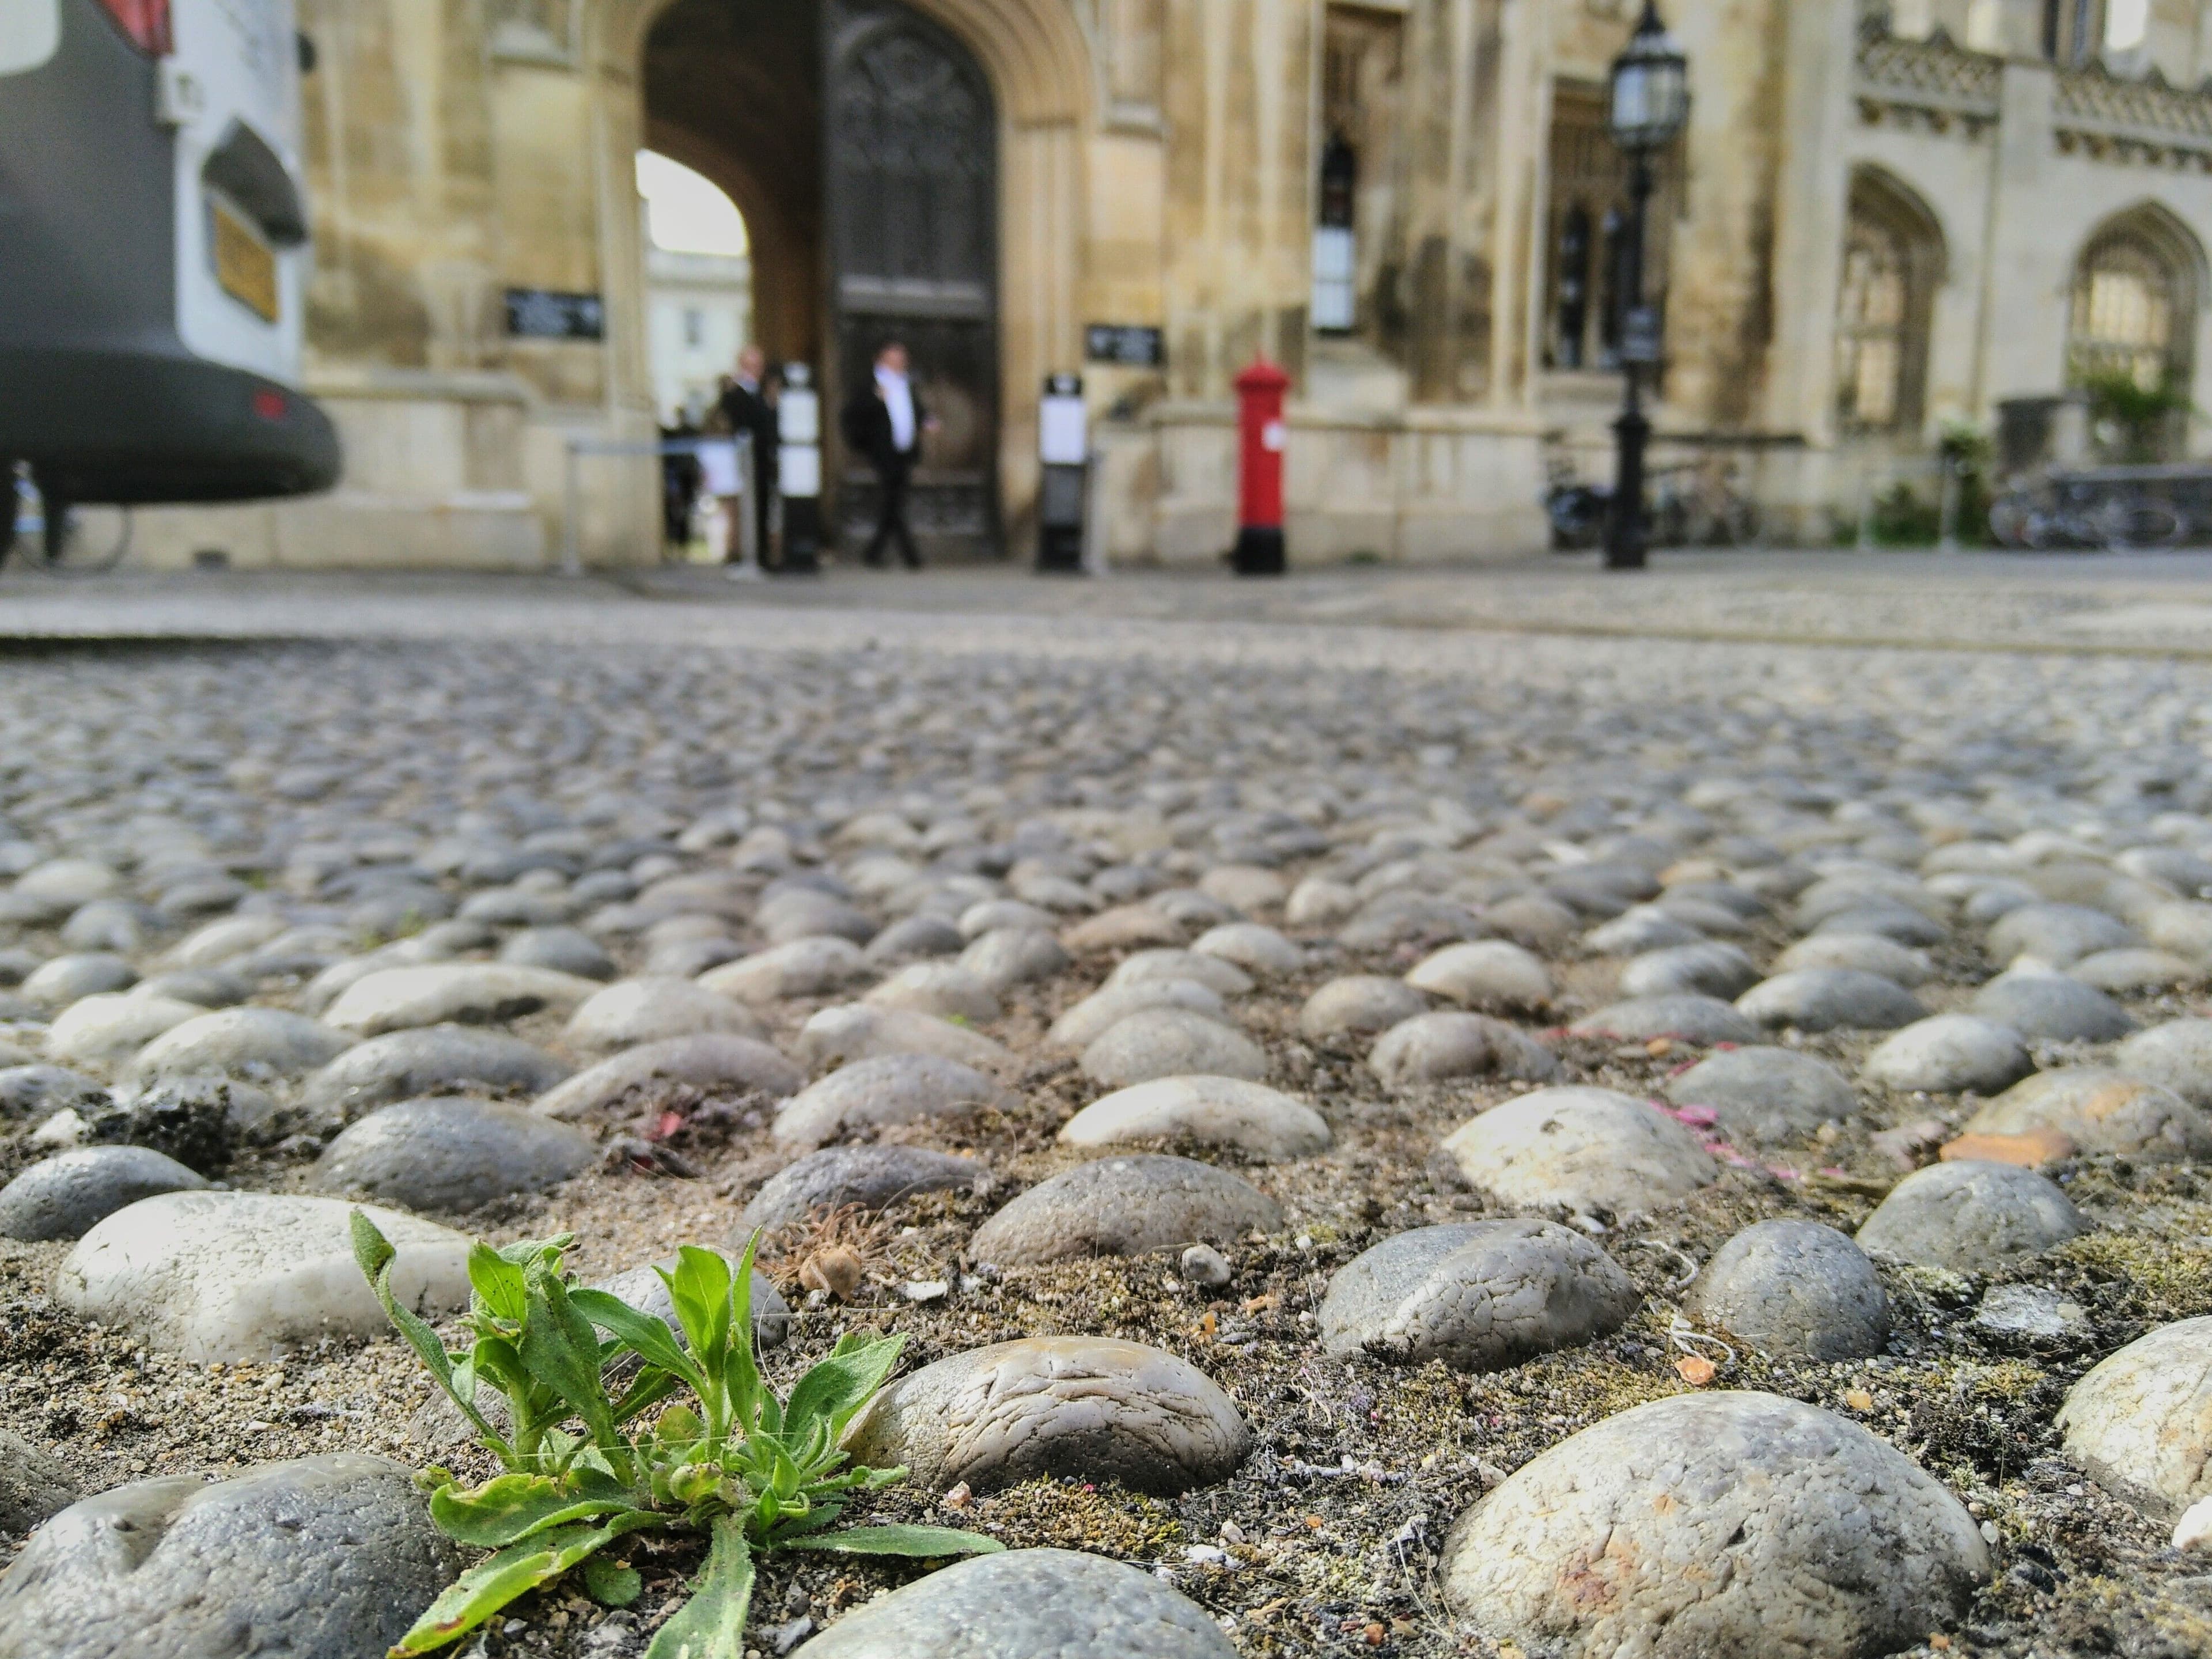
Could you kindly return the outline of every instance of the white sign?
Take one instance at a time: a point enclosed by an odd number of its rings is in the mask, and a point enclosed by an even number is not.
[[[1287,431],[1285,423],[1279,420],[1268,422],[1262,430],[1261,441],[1262,447],[1272,453],[1283,453],[1287,447]]]
[[[1040,459],[1047,465],[1083,465],[1088,459],[1087,415],[1085,402],[1080,396],[1046,396],[1040,404]]]

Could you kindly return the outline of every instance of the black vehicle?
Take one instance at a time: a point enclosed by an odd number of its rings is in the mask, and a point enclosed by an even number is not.
[[[329,488],[339,474],[339,444],[328,416],[299,390],[308,220],[296,155],[301,45],[289,0],[0,0],[0,480],[27,463],[53,544],[72,504],[228,501],[298,495]],[[0,489],[0,549],[13,536],[15,489]]]

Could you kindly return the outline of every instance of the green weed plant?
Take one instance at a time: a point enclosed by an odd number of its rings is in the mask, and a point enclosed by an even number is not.
[[[757,1234],[735,1265],[714,1252],[685,1246],[665,1282],[682,1334],[609,1293],[574,1285],[563,1265],[574,1235],[493,1249],[478,1241],[469,1253],[471,1346],[451,1353],[428,1324],[397,1302],[389,1283],[395,1249],[363,1212],[350,1216],[354,1255],[388,1316],[504,1470],[474,1487],[440,1468],[423,1471],[434,1524],[459,1544],[494,1551],[443,1591],[390,1653],[392,1659],[429,1653],[459,1639],[524,1595],[579,1569],[586,1591],[605,1605],[627,1606],[641,1594],[641,1576],[601,1553],[629,1534],[690,1530],[709,1537],[708,1558],[689,1600],[658,1632],[645,1659],[742,1659],[757,1557],[789,1549],[930,1559],[1000,1551],[999,1541],[966,1530],[915,1525],[836,1528],[852,1498],[900,1482],[908,1471],[854,1465],[838,1442],[892,1372],[906,1339],[848,1333],[782,1397],[762,1376],[755,1346],[750,1295]]]

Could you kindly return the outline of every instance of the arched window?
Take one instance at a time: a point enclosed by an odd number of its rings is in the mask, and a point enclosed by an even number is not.
[[[2195,320],[2194,263],[2185,246],[2176,246],[2179,233],[2147,215],[2132,216],[2107,228],[2092,239],[2079,261],[2073,287],[2067,357],[2069,379],[2077,385],[2122,375],[2146,392],[2185,380],[2189,372],[2189,343]]]
[[[1862,168],[1852,182],[1841,264],[1836,334],[1835,394],[1838,421],[1846,431],[1917,430],[1923,417],[1930,319],[1936,290],[1942,280],[1943,244],[1940,229],[1924,204],[1900,183],[1872,168]]]

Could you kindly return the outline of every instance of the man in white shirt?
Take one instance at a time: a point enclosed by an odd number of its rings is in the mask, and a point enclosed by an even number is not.
[[[844,411],[842,427],[848,447],[868,461],[878,476],[880,500],[878,526],[862,556],[869,566],[881,565],[889,544],[896,540],[905,564],[917,569],[922,562],[906,520],[906,504],[913,472],[920,457],[921,434],[937,425],[913,390],[907,349],[894,340],[879,349],[869,381],[856,392]]]

